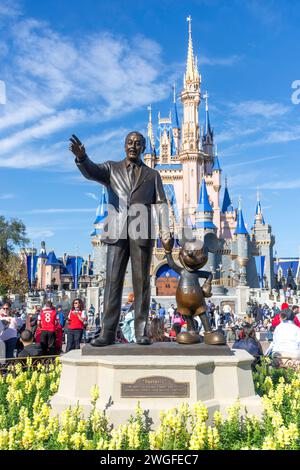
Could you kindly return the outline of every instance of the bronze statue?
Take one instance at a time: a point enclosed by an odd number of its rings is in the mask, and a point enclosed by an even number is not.
[[[135,334],[137,343],[143,345],[151,344],[147,334],[147,325],[150,303],[150,268],[154,241],[152,237],[152,228],[154,224],[152,213],[152,204],[158,207],[159,230],[162,238],[167,242],[170,238],[169,221],[167,209],[167,202],[161,178],[159,172],[142,163],[141,156],[145,149],[145,138],[138,132],[134,131],[127,135],[125,142],[126,159],[118,162],[110,161],[99,164],[93,163],[86,154],[84,146],[76,136],[72,134],[70,149],[76,157],[75,161],[82,174],[87,178],[105,185],[108,193],[108,203],[115,211],[108,221],[108,231],[104,230],[102,241],[108,244],[106,273],[106,284],[104,296],[102,327],[100,336],[92,341],[92,345],[97,347],[109,345],[114,343],[120,315],[123,285],[129,257],[131,258],[134,297],[135,327]],[[128,227],[134,216],[130,216],[130,210],[138,205],[143,206],[145,215],[144,220],[147,232],[143,231],[140,238],[132,236]]]
[[[213,233],[205,234],[204,241],[200,240],[184,241],[179,253],[179,259],[182,266],[178,266],[174,261],[172,255],[174,240],[162,241],[166,253],[168,264],[171,268],[180,275],[179,282],[176,293],[177,309],[180,314],[182,314],[187,323],[188,331],[177,334],[177,342],[183,344],[191,344],[200,342],[200,336],[197,334],[193,317],[199,316],[205,331],[204,336],[204,342],[211,345],[222,344],[227,344],[224,335],[218,331],[212,331],[206,313],[207,307],[205,302],[205,298],[211,297],[211,286],[212,276],[211,272],[198,270],[208,262],[208,252],[216,252],[218,248],[218,239]],[[199,280],[205,278],[204,284],[200,287]]]

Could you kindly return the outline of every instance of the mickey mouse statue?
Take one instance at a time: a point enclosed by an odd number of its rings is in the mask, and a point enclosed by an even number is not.
[[[208,252],[216,253],[219,246],[219,241],[215,234],[209,233],[204,236],[204,241],[194,239],[184,241],[179,253],[179,259],[182,266],[178,266],[174,261],[172,255],[172,251],[174,244],[174,238],[167,240],[162,240],[169,267],[180,275],[179,281],[176,293],[177,309],[187,322],[187,332],[177,334],[177,342],[183,344],[192,344],[200,342],[200,337],[196,331],[193,316],[199,316],[204,328],[204,343],[211,345],[222,345],[226,344],[226,340],[223,334],[219,331],[212,331],[206,313],[207,307],[205,302],[205,298],[211,297],[211,288],[212,274],[207,271],[198,270],[208,262]],[[200,287],[199,278],[205,278],[204,284]]]

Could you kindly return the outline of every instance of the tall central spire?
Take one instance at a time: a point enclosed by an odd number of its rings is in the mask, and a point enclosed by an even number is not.
[[[199,76],[199,75],[195,62],[193,50],[192,33],[192,27],[191,25],[192,19],[190,15],[187,17],[188,27],[188,47],[187,62],[186,66],[185,83],[187,82],[196,80]]]

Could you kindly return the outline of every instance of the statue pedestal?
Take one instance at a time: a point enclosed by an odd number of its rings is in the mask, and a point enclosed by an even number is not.
[[[175,343],[156,343],[150,346],[141,346],[134,344],[108,346],[104,348],[94,348],[88,345],[82,350],[72,351],[62,357],[62,373],[59,390],[50,403],[54,413],[60,412],[67,407],[79,403],[87,415],[90,410],[91,389],[96,383],[99,387],[100,397],[97,403],[98,409],[104,409],[109,402],[114,402],[108,409],[107,414],[114,425],[122,424],[132,415],[139,401],[143,409],[148,410],[155,426],[159,421],[159,411],[177,407],[182,401],[191,404],[201,400],[207,407],[211,418],[215,410],[223,412],[239,398],[243,409],[245,407],[250,414],[260,415],[262,410],[260,398],[255,395],[251,369],[252,357],[245,351],[240,350],[233,352],[226,346],[208,346],[204,344],[190,345],[179,345]]]

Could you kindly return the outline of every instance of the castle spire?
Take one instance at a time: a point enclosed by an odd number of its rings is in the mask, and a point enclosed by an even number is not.
[[[243,234],[244,235],[248,235],[248,232],[245,226],[242,209],[241,204],[241,198],[239,197],[238,213],[237,218],[237,224],[235,232],[235,235],[239,235]]]
[[[213,212],[213,210],[211,204],[210,204],[208,195],[206,183],[204,178],[203,177],[202,184],[200,190],[200,192],[197,210],[199,213],[199,211],[208,212]]]
[[[205,124],[204,137],[203,135],[204,140],[206,140],[208,136],[212,142],[213,138],[213,133],[210,122],[209,111],[208,101],[209,95],[207,90],[203,96],[203,97],[205,100]]]
[[[214,158],[214,162],[212,170],[214,171],[218,171],[220,172],[222,171],[220,165],[218,157],[218,153],[217,144],[216,147],[215,145],[216,149],[216,150]]]
[[[260,195],[258,189],[257,192],[257,198],[256,211],[255,216],[254,225],[258,223],[265,225],[264,217],[263,216],[261,204],[260,199]]]
[[[233,208],[231,199],[229,194],[227,182],[227,176],[225,179],[225,187],[223,200],[222,209],[221,208],[222,213],[229,212],[233,212]]]
[[[196,212],[196,228],[199,229],[216,230],[216,227],[213,222],[213,209],[209,200],[205,179],[203,177],[200,191],[198,204]]]
[[[193,50],[192,33],[192,27],[191,25],[192,19],[190,15],[186,19],[188,23],[188,47],[187,62],[186,66],[185,83],[187,82],[196,80],[199,76],[199,75],[195,62]]]
[[[176,87],[174,82],[173,87],[173,101],[174,119],[174,127],[178,129],[180,127],[179,124],[178,114],[177,110],[176,97]]]

